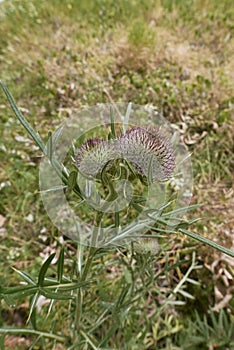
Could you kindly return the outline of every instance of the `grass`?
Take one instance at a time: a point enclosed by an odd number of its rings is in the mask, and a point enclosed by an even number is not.
[[[189,149],[193,153],[194,183],[193,203],[203,203],[202,207],[192,215],[201,217],[201,221],[193,225],[193,230],[231,248],[233,243],[233,175],[234,171],[233,140],[233,114],[234,92],[233,78],[234,30],[234,7],[231,0],[221,1],[114,1],[110,0],[76,1],[5,0],[0,6],[0,77],[7,85],[25,115],[45,140],[49,130],[53,130],[76,109],[99,102],[130,101],[139,104],[154,104],[168,121],[176,125]],[[183,349],[183,334],[200,337],[200,346],[195,341],[193,349],[208,349],[205,338],[189,326],[186,332],[187,322],[197,322],[198,330],[202,328],[193,311],[195,307],[213,328],[208,306],[218,305],[221,297],[217,289],[223,297],[232,293],[234,263],[210,248],[197,245],[180,234],[169,240],[167,250],[171,264],[178,258],[190,258],[193,250],[197,251],[197,259],[204,268],[193,272],[193,277],[200,281],[200,286],[186,286],[195,297],[194,301],[188,300],[186,306],[166,310],[163,316],[156,313],[161,300],[152,277],[152,271],[162,270],[165,264],[165,253],[156,258],[149,257],[147,273],[143,277],[140,272],[140,257],[136,256],[131,260],[129,253],[111,251],[97,259],[91,275],[101,277],[95,288],[96,298],[89,296],[86,302],[86,309],[91,307],[96,318],[109,305],[109,312],[104,323],[93,332],[96,339],[101,339],[103,334],[107,336],[107,329],[112,331],[110,338],[101,346],[111,349]],[[38,166],[41,155],[13,115],[2,93],[0,97],[0,214],[7,219],[0,231],[1,250],[0,263],[1,284],[16,284],[16,275],[9,266],[23,269],[36,276],[42,261],[49,252],[59,249],[59,233],[47,217],[40,198],[38,183]],[[134,272],[141,281],[135,295],[137,300],[128,316],[115,311],[113,305],[122,288],[130,288],[131,277]],[[6,338],[7,349],[28,349],[28,338]],[[62,305],[56,317],[58,331],[67,326],[66,304]],[[173,288],[185,271],[178,267],[167,282],[162,278],[161,284]],[[3,305],[3,320],[16,324],[11,308]],[[232,315],[234,305],[232,297],[224,308],[230,325],[233,321]],[[14,314],[20,314],[19,309],[28,310],[23,301],[14,308]],[[121,326],[118,331],[113,327],[113,313]],[[90,326],[93,314],[88,314],[86,324]],[[38,322],[43,324],[44,308]],[[71,260],[66,267],[67,271],[73,268]],[[18,316],[20,326],[24,321],[24,317]],[[70,250],[74,251],[73,245],[66,241]],[[221,345],[220,349],[226,349],[230,345]],[[220,310],[215,317],[220,318]],[[106,273],[109,279],[103,279]]]

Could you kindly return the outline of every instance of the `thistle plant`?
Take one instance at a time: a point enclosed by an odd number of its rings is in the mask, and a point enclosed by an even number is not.
[[[0,326],[1,344],[4,344],[4,335],[9,334],[28,334],[35,337],[30,349],[38,343],[45,348],[47,339],[54,344],[61,341],[67,349],[103,349],[107,347],[119,327],[127,321],[131,309],[147,290],[150,283],[159,283],[161,276],[167,276],[171,270],[179,268],[185,261],[178,260],[169,265],[168,257],[160,245],[160,239],[168,240],[171,234],[182,233],[198,241],[208,245],[232,257],[234,252],[186,229],[196,220],[184,220],[178,216],[198,206],[174,208],[175,194],[170,191],[170,180],[178,167],[177,160],[172,141],[157,126],[134,125],[129,122],[132,104],[128,105],[122,124],[113,119],[113,106],[109,107],[110,119],[101,130],[101,135],[92,135],[81,142],[79,138],[69,137],[72,144],[65,157],[60,147],[64,162],[60,161],[57,150],[63,129],[58,129],[54,136],[49,132],[46,144],[21,113],[5,85],[0,82],[2,88],[17,118],[39,147],[45,157],[46,171],[41,179],[45,207],[49,216],[59,228],[67,228],[68,243],[75,249],[75,255],[71,253],[68,245],[59,243],[61,247],[57,262],[57,272],[52,265],[55,254],[50,255],[43,264],[36,279],[23,271],[15,269],[25,283],[17,287],[0,286],[0,298],[12,306],[20,298],[30,297],[30,307],[28,317],[29,326],[22,328]],[[89,302],[94,304],[97,292],[101,290],[99,278],[95,277],[94,269],[98,260],[103,262],[110,251],[118,252],[119,264],[125,267],[128,274],[126,281],[116,291],[117,296],[111,303],[105,302],[98,315],[94,314],[92,319],[86,315],[90,308]],[[50,300],[47,312],[49,316],[55,306],[55,301],[68,304],[68,318],[69,328],[57,333],[53,322],[49,331],[39,329],[36,321],[37,305],[40,295]],[[170,305],[183,305],[184,301],[176,297],[193,298],[185,289],[188,283],[197,284],[189,275],[199,267],[193,254],[189,267],[176,287],[159,292],[163,300],[155,311],[154,316],[159,319]],[[166,261],[164,268],[157,273],[153,273],[155,260],[159,254],[164,254]],[[97,335],[99,329],[103,330],[103,325],[107,319],[113,319],[103,337]],[[72,261],[72,268],[69,274],[66,270],[66,257]],[[88,216],[88,221],[76,220],[79,214]],[[68,210],[66,204],[69,200],[73,201],[73,208]],[[156,195],[148,201],[147,194]],[[87,203],[92,209],[85,210]],[[175,332],[174,328],[170,325],[171,333]],[[53,272],[52,276],[48,273],[52,267]],[[142,288],[137,288],[140,279]],[[42,174],[45,170],[42,165]]]

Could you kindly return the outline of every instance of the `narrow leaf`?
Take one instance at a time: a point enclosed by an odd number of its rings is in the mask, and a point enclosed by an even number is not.
[[[187,282],[188,282],[195,285],[200,285],[200,282],[190,278],[187,278]]]
[[[24,272],[13,267],[11,268],[16,272],[28,283],[35,286],[36,284],[36,282],[31,276]]]
[[[116,137],[115,128],[114,119],[114,115],[113,108],[114,107],[110,106],[110,112],[111,128],[111,135],[112,139],[115,139]]]
[[[58,292],[56,293],[57,292],[52,292],[47,289],[43,288],[40,289],[40,294],[41,294],[47,298],[51,299],[60,300],[68,300],[73,298],[73,296],[72,295],[68,295],[62,294]]]
[[[5,350],[5,343],[4,345],[5,341],[5,335],[2,335],[0,338],[0,348],[1,350]]]
[[[60,252],[59,258],[58,259],[57,272],[58,278],[58,282],[61,283],[63,274],[64,264],[64,248],[62,248]]]
[[[130,102],[127,107],[127,109],[126,113],[124,117],[123,130],[124,134],[125,134],[128,127],[130,114],[131,112],[132,107],[132,103]]]
[[[45,277],[45,275],[51,263],[55,256],[55,253],[51,254],[42,266],[39,273],[38,280],[38,284],[39,286],[43,286],[44,281]]]
[[[232,256],[230,257],[234,258],[234,251],[233,251],[222,246],[204,237],[191,232],[181,228],[180,230],[179,228],[179,232],[181,232],[192,238],[216,249],[227,255]]]
[[[39,295],[39,291],[37,291],[32,298],[30,305],[30,309],[29,314],[27,321],[27,323],[28,323],[35,309],[36,305]]]
[[[0,330],[0,334],[17,334],[15,335],[24,334],[39,335],[39,336],[53,339],[57,340],[63,343],[65,343],[67,339],[66,338],[52,333],[34,330],[35,329],[25,328],[21,328],[13,327],[7,326],[9,327],[1,327]]]
[[[62,291],[67,291],[76,290],[76,289],[84,287],[90,284],[91,283],[92,283],[91,279],[90,281],[86,281],[77,283],[70,284],[70,283],[66,285],[67,284],[57,285],[57,289],[58,288]],[[48,288],[47,289],[48,291]]]
[[[62,125],[55,131],[53,139],[53,149],[54,151],[56,147],[60,136],[61,136],[64,126]]]
[[[185,213],[188,211],[190,211],[198,208],[202,206],[197,204],[195,205],[193,205],[177,209],[171,211],[166,213],[162,214],[162,217],[165,217],[173,215],[177,214],[176,215],[180,214]]]
[[[184,301],[174,300],[176,301],[169,301],[165,303],[168,305],[176,305],[181,306],[186,304],[186,302]]]
[[[21,287],[13,287],[9,288],[4,292],[3,293],[3,297],[10,295],[13,295],[15,299],[16,298],[19,298],[27,296],[35,293],[38,289],[38,287],[36,286],[25,286]]]
[[[183,290],[178,290],[178,294],[179,293],[185,297],[193,300],[195,299],[194,296],[193,296],[189,293]]]
[[[11,106],[11,107],[15,114],[17,118],[30,135],[39,147],[44,154],[45,151],[45,145],[39,135],[28,122],[22,114],[18,108],[12,96],[2,81],[0,79],[0,85],[6,96]]]
[[[71,171],[68,177],[68,179],[67,184],[70,189],[74,189],[75,185],[76,187],[77,181],[77,171],[73,170],[75,171]]]
[[[47,146],[46,148],[47,156],[49,160],[52,160],[53,152],[53,144],[52,137],[52,133],[53,132],[49,131],[48,136]]]

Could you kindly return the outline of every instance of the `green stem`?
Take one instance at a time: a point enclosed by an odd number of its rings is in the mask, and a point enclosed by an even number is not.
[[[31,329],[24,329],[9,327],[4,327],[0,328],[0,334],[18,334],[16,335],[23,334],[29,334],[36,335],[48,338],[54,339],[60,342],[64,343],[68,340],[65,337],[59,336],[52,333],[43,332]]]
[[[80,325],[82,316],[83,304],[83,292],[82,288],[79,288],[77,291],[76,302],[75,319],[74,338],[75,340],[77,337],[77,332],[80,332]],[[91,247],[90,248],[87,260],[85,265],[84,270],[81,276],[81,281],[85,281],[87,277],[91,267],[93,259],[97,250],[97,248]]]
[[[79,277],[80,275],[80,281],[83,282],[87,279],[88,274],[92,265],[92,262],[95,255],[98,250],[99,249],[95,247],[96,245],[96,241],[100,226],[101,226],[101,222],[103,214],[103,213],[98,212],[96,216],[96,218],[97,226],[94,228],[91,241],[91,246],[90,246],[88,255],[82,274],[80,270],[78,273]],[[77,332],[80,332],[80,325],[82,316],[83,302],[83,292],[81,287],[77,291],[76,301],[75,320],[74,337],[76,340],[77,336]]]

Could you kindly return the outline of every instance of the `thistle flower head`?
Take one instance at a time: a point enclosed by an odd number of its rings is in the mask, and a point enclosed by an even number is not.
[[[139,172],[147,177],[151,176],[151,181],[157,181],[155,180],[163,181],[168,179],[173,173],[175,166],[175,159],[172,146],[166,137],[162,136],[158,128],[138,127],[133,127],[125,133],[125,134],[120,140],[120,147],[122,156],[130,162],[137,170]]]
[[[80,171],[88,175],[96,176],[103,168],[114,156],[114,148],[111,142],[105,141],[99,138],[92,138],[84,142],[78,150],[76,157],[76,164]]]

